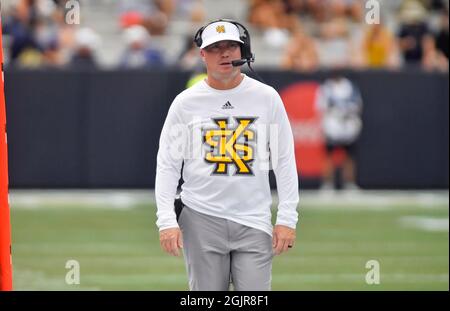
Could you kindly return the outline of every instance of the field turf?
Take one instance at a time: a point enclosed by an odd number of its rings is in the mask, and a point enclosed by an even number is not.
[[[449,273],[448,192],[435,193],[385,192],[369,193],[365,192],[323,195],[318,192],[307,192],[302,198],[296,245],[291,251],[274,259],[272,290],[449,290]],[[187,278],[183,259],[169,256],[160,249],[155,214],[156,209],[151,192],[121,192],[109,191],[93,193],[22,191],[11,191],[12,250],[14,290],[188,290]],[[80,263],[80,285],[66,285],[66,262],[73,259]],[[380,265],[380,284],[370,285],[366,283],[366,263],[370,260],[377,260]]]

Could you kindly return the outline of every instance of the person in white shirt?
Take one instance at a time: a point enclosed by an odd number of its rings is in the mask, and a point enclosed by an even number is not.
[[[362,115],[363,103],[360,91],[356,84],[344,76],[344,73],[337,69],[331,71],[331,76],[323,82],[320,88],[316,103],[318,109],[321,113],[323,131],[326,142],[326,168],[324,172],[324,181],[322,185],[322,189],[340,188],[353,189],[359,189],[355,182],[355,165],[354,161],[356,145],[362,130]]]
[[[282,101],[275,89],[241,73],[240,65],[253,61],[248,31],[242,24],[229,20],[219,20],[210,23],[199,29],[194,40],[200,49],[200,54],[206,66],[207,77],[178,95],[171,105],[162,130],[159,144],[155,190],[157,209],[157,225],[159,229],[161,246],[167,253],[177,256],[183,251],[191,290],[228,290],[231,282],[235,290],[271,290],[272,258],[294,246],[298,216],[297,207],[299,199],[298,178],[295,159],[293,137],[288,118]],[[271,221],[271,206],[272,202],[269,178],[269,169],[275,171],[279,200],[276,223],[273,228]],[[184,181],[181,190],[181,212],[175,213],[174,202],[181,173]]]

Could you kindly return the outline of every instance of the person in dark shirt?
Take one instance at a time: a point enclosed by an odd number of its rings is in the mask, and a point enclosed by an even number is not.
[[[425,47],[431,40],[435,41],[426,23],[426,10],[417,2],[408,2],[402,9],[400,16],[402,22],[398,36],[399,38],[399,46],[406,64],[415,65],[421,63],[425,55]]]
[[[100,38],[92,29],[88,28],[82,28],[77,31],[75,35],[75,48],[73,54],[69,63],[69,67],[81,69],[93,69],[97,68],[97,63],[96,59],[95,52],[100,43]]]
[[[449,55],[449,15],[447,10],[444,10],[441,15],[441,27],[435,38],[436,42],[436,46],[437,50],[441,52],[447,59],[448,61]]]

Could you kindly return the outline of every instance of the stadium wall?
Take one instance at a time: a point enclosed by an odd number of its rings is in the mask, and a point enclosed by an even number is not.
[[[10,188],[153,188],[154,184],[158,138],[170,103],[178,93],[184,89],[191,73],[177,70],[89,71],[63,70],[11,70],[5,72],[10,183]],[[449,112],[448,74],[413,71],[349,71],[345,74],[359,86],[364,101],[363,122],[363,131],[356,147],[357,179],[359,186],[366,189],[437,189],[448,188],[449,172],[448,124]],[[261,78],[280,91],[296,82],[322,82],[331,72],[318,72],[309,74],[275,71],[260,71]],[[317,187],[318,183],[305,178],[301,183],[304,187]]]

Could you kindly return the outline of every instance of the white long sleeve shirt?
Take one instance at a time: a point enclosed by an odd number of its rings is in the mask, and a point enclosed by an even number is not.
[[[276,224],[295,228],[298,220],[297,206],[299,201],[298,188],[298,178],[295,160],[293,137],[287,114],[279,94],[271,87],[245,75],[239,86],[228,90],[218,90],[211,87],[203,80],[178,95],[174,100],[170,108],[161,133],[157,162],[157,170],[155,188],[157,208],[157,226],[161,230],[178,226],[174,210],[174,201],[181,172],[182,164],[184,160],[181,199],[186,206],[204,214],[224,218],[272,234],[271,213],[272,198],[269,182],[269,168],[274,170],[277,184],[279,201]]]

